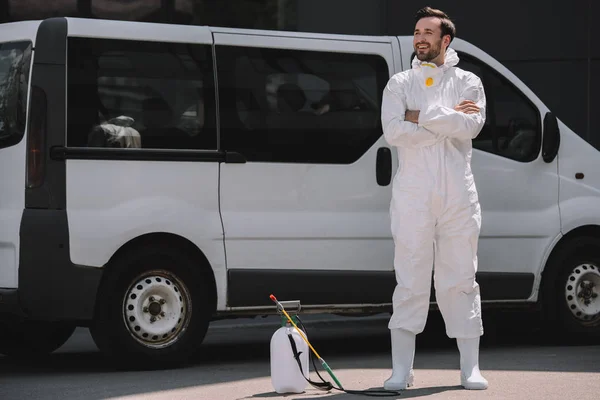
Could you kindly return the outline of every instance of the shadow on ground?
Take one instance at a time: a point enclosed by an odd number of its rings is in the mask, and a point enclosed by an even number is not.
[[[269,376],[269,340],[278,326],[264,326],[260,328],[211,329],[201,352],[186,365],[176,369],[160,370],[125,370],[115,367],[114,361],[105,359],[91,343],[74,347],[76,351],[62,350],[47,357],[33,361],[0,357],[0,387],[5,383],[16,385],[28,382],[32,375],[39,376],[42,381],[40,385],[56,388],[55,379],[63,385],[65,391],[82,391],[62,398],[83,398],[90,400],[244,380]],[[488,312],[484,320],[486,332],[482,340],[481,360],[487,369],[522,371],[541,371],[600,372],[600,366],[596,361],[600,351],[593,347],[593,354],[582,357],[582,351],[574,352],[572,356],[551,358],[558,346],[598,346],[598,339],[562,339],[540,329],[536,319],[527,313]],[[307,324],[308,336],[313,346],[334,370],[347,369],[390,368],[390,344],[386,318],[366,321],[357,318],[355,322]],[[424,333],[418,336],[415,369],[458,369],[458,354],[455,341],[446,337],[443,322],[438,312],[431,312]],[[459,386],[421,388],[403,392],[402,398],[419,397],[459,389]],[[90,384],[106,386],[102,396],[92,393],[82,394]],[[47,393],[28,393],[21,398],[56,398]],[[516,358],[505,357],[506,350],[514,352],[515,348],[523,348],[523,355]],[[355,399],[356,395],[342,393],[327,397],[338,400]],[[275,393],[254,394],[253,398],[268,398]],[[314,380],[314,367],[310,367]],[[322,377],[326,377],[319,365]],[[543,363],[538,361],[547,356]],[[435,366],[430,365],[435,358]]]

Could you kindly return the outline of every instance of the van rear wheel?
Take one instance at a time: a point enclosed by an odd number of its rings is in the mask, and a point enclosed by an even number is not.
[[[590,237],[581,237],[573,240],[564,247],[551,262],[544,288],[545,305],[549,322],[557,322],[560,333],[573,337],[596,336],[600,335],[600,240]]]
[[[145,248],[123,256],[109,269],[101,285],[96,303],[96,314],[90,329],[91,334],[99,349],[110,356],[119,359],[120,365],[153,369],[171,367],[184,363],[198,348],[206,334],[212,313],[212,300],[209,294],[208,286],[196,263],[183,251],[161,247]]]

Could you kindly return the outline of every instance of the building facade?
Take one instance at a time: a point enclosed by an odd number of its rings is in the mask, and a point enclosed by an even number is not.
[[[593,23],[593,16],[600,13],[600,2],[596,0],[507,0],[485,3],[485,7],[464,1],[448,0],[425,2],[410,0],[52,0],[0,0],[0,22],[39,19],[57,16],[64,16],[248,28],[369,35],[411,35],[414,27],[414,13],[425,4],[446,11],[457,24],[457,35],[479,47],[501,62],[527,84],[564,123],[600,150],[600,112],[595,112],[600,106],[600,26]]]

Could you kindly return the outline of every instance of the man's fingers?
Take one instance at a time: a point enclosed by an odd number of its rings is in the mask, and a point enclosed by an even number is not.
[[[470,100],[463,100],[454,108],[456,111],[461,112],[468,114],[478,113],[480,110],[479,108],[474,101]]]
[[[464,107],[473,106],[477,107],[476,103],[470,100],[464,100],[455,107],[455,110],[459,111],[460,109],[464,109]]]
[[[474,105],[467,105],[454,107],[456,111],[465,113],[469,114],[474,113],[478,113],[480,110],[481,109],[477,106],[473,104]]]
[[[479,107],[475,105],[462,105],[464,106],[459,106],[455,107],[455,110],[460,111],[466,110],[469,109],[479,109]]]

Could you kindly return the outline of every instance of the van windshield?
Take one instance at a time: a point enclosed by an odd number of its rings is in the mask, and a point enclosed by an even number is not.
[[[0,44],[0,148],[10,146],[19,142],[23,136],[25,128],[27,105],[27,98],[32,47],[31,42],[18,42],[4,43]]]

